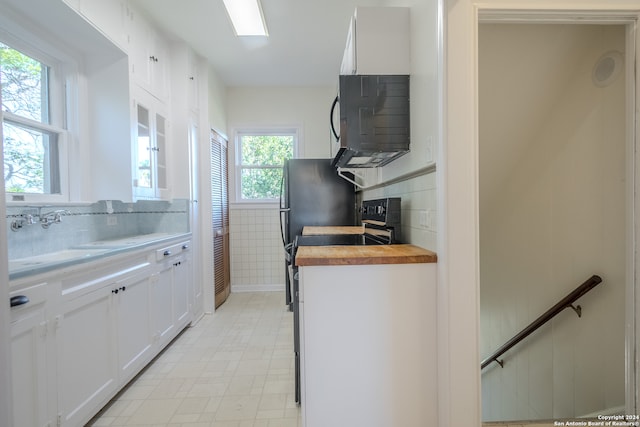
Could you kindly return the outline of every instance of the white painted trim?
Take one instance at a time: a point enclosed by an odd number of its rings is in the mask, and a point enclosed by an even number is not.
[[[12,423],[11,378],[11,351],[10,320],[9,295],[8,256],[6,227],[0,227],[0,271],[4,272],[0,278],[0,299],[3,303],[0,304],[0,408],[0,425],[10,426]],[[4,175],[0,175],[0,217],[5,218],[6,216]],[[0,151],[0,164],[4,164],[2,149]],[[0,141],[2,141],[2,128],[0,125]],[[2,121],[2,111],[0,111],[0,124]]]
[[[478,210],[478,128],[477,61],[478,17],[479,13],[513,10],[523,17],[533,12],[535,19],[545,16],[550,19],[554,14],[565,21],[571,15],[593,19],[604,16],[606,23],[636,21],[640,10],[640,2],[629,0],[610,4],[601,0],[562,1],[542,0],[526,0],[515,5],[510,0],[496,0],[490,3],[482,3],[478,0],[448,1],[445,19],[443,135],[438,162],[438,217],[442,219],[438,229],[438,320],[439,390],[439,426],[477,426],[481,425],[479,350],[479,260],[478,237],[479,233]],[[636,344],[626,351],[633,370],[632,384],[627,384],[627,414],[637,414],[639,405],[637,391],[639,364],[636,355],[640,320],[636,317],[632,319],[631,332]],[[636,283],[631,289],[635,311],[640,310],[637,288],[637,268],[640,263],[640,255],[635,255],[633,276]],[[636,223],[633,250],[640,239],[640,226]],[[640,199],[635,199],[633,218],[640,210]],[[635,171],[635,186],[640,189],[640,174]],[[634,73],[638,92],[638,75]]]
[[[256,284],[231,284],[231,293],[258,292],[277,292],[284,291],[286,285],[282,284],[264,284],[260,285]]]
[[[438,386],[439,406],[438,425],[442,427],[479,426],[481,422],[479,334],[479,314],[477,166],[477,81],[472,78],[476,73],[476,49],[475,38],[477,23],[476,12],[469,0],[447,3],[444,34],[443,64],[444,68],[443,133],[437,161],[438,213],[438,354],[439,373]]]
[[[242,202],[234,202],[230,203],[230,210],[255,209],[271,209],[276,210],[280,208],[279,201],[268,201],[256,202],[244,201]]]
[[[640,384],[640,361],[637,356],[638,346],[640,342],[640,281],[639,277],[640,257],[638,246],[640,239],[640,197],[638,193],[640,186],[640,171],[638,167],[640,163],[640,130],[636,115],[640,98],[640,80],[636,70],[640,64],[640,33],[637,29],[637,24],[627,26],[626,44],[626,87],[635,87],[635,91],[626,91],[628,95],[626,109],[628,116],[629,127],[627,131],[627,179],[626,198],[628,204],[626,208],[627,216],[627,227],[629,239],[627,243],[627,287],[625,313],[625,321],[626,325],[625,340],[626,364],[625,368],[627,380],[625,394],[626,414],[638,414],[640,410],[640,396],[637,389]],[[640,12],[637,12],[636,20],[640,20]]]

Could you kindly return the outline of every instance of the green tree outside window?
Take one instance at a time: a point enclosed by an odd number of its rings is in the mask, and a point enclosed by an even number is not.
[[[280,186],[282,175],[282,167],[287,159],[293,158],[296,139],[295,133],[281,134],[241,134],[238,139],[240,146],[240,176],[241,198],[247,200],[260,200],[277,199],[280,194]]]

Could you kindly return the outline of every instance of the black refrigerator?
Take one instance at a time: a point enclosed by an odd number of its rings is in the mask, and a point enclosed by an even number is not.
[[[280,215],[282,238],[285,250],[285,275],[286,303],[293,312],[294,322],[295,387],[295,403],[301,403],[300,376],[300,360],[299,315],[297,293],[298,283],[294,277],[297,270],[294,265],[294,245],[296,236],[301,235],[304,226],[344,226],[355,225],[357,217],[355,188],[352,184],[338,175],[331,159],[291,159],[284,164],[280,206]]]
[[[344,226],[356,224],[356,199],[354,186],[346,180],[338,176],[336,168],[332,165],[332,159],[292,159],[285,162],[284,168],[280,202],[280,215],[282,238],[286,254],[285,271],[286,282],[285,303],[291,307],[292,301],[292,293],[290,273],[289,267],[292,261],[292,248],[296,235],[301,235],[304,226]]]

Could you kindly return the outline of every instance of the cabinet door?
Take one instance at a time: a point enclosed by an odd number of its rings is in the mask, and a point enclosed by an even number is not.
[[[154,343],[163,348],[173,338],[175,330],[173,311],[173,302],[172,281],[173,267],[171,263],[167,261],[162,266],[159,272],[155,273],[151,278],[151,288],[150,292],[151,296],[151,321],[153,333]]]
[[[154,125],[155,135],[155,146],[156,166],[155,170],[156,178],[156,182],[155,197],[158,198],[164,199],[168,198],[168,185],[167,150],[167,142],[168,122],[167,122],[165,113],[156,112],[155,115]]]
[[[114,297],[116,308],[116,320],[117,324],[119,380],[123,384],[135,375],[151,358],[153,331],[151,326],[150,309],[150,278],[143,276],[138,277],[116,283],[116,288],[118,292]]]
[[[168,43],[161,35],[158,31],[152,30],[150,33],[151,38],[150,42],[151,84],[150,90],[153,95],[162,101],[167,103],[169,96],[169,91],[168,87],[169,79],[168,75],[169,71],[169,63],[170,57]]]
[[[56,319],[57,327],[56,342],[57,348],[58,404],[61,426],[75,426],[82,425],[106,403],[117,387],[117,375],[115,347],[115,335],[113,317],[112,286],[106,286],[62,304],[62,312]]]
[[[12,380],[13,426],[34,426],[41,427],[49,425],[48,412],[47,351],[46,353],[47,327],[44,293],[45,285],[37,286],[42,289],[30,288],[28,292],[19,292],[20,295],[26,294],[31,301],[23,306],[11,308],[11,350],[12,364],[11,368]],[[33,295],[40,290],[44,297],[38,300]]]
[[[154,147],[152,139],[152,118],[150,110],[146,105],[140,103],[136,103],[137,123],[137,133],[133,145],[134,162],[133,168],[135,195],[141,197],[154,197],[155,193],[154,189],[155,179],[153,171],[154,165]]]
[[[196,114],[199,110],[199,74],[198,59],[195,54],[191,53],[188,58],[187,79],[187,101],[189,109]]]
[[[136,197],[148,199],[169,199],[169,192],[167,159],[167,137],[169,124],[166,118],[167,116],[158,102],[140,90],[135,101],[136,117],[136,132],[133,142],[133,180],[134,193]]]
[[[190,271],[191,267],[190,262],[190,256],[185,255],[178,258],[173,264],[174,267],[173,272],[174,298],[175,320],[176,326],[179,330],[188,323],[190,319],[189,316],[189,291]]]
[[[135,82],[141,87],[163,102],[168,101],[168,85],[169,51],[168,44],[162,36],[138,13],[132,11],[130,14],[131,20],[130,25],[131,29],[130,33],[131,44],[129,48],[131,60],[131,73]]]
[[[154,60],[150,47],[151,33],[152,29],[148,23],[138,14],[132,11],[130,14],[130,41],[129,52],[131,68],[131,74],[135,82],[141,87],[149,91],[151,90],[151,72]]]

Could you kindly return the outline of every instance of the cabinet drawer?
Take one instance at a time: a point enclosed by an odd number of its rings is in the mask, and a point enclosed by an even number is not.
[[[76,298],[107,285],[125,280],[131,277],[141,274],[151,274],[147,269],[151,265],[144,256],[140,258],[119,264],[111,265],[80,274],[71,277],[62,281],[62,296],[66,298]]]
[[[160,261],[172,256],[180,255],[182,252],[190,250],[190,241],[185,241],[180,243],[169,246],[156,250],[156,261]]]
[[[24,288],[11,291],[9,295],[12,302],[12,306],[10,310],[11,322],[15,322],[21,319],[26,315],[28,315],[32,308],[36,308],[41,306],[46,302],[48,291],[47,282],[44,282],[33,285]]]

